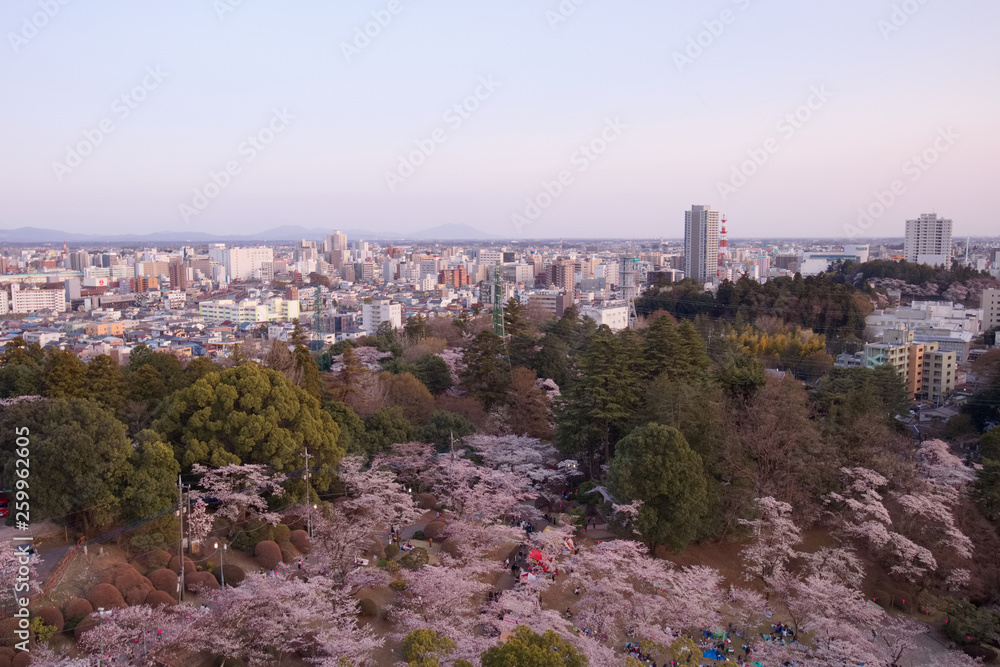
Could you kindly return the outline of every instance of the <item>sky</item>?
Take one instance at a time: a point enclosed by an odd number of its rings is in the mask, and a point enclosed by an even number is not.
[[[186,229],[218,233],[248,233],[282,225],[401,232],[457,223],[509,238],[682,238],[685,208],[706,203],[727,216],[731,237],[902,237],[904,221],[930,211],[954,220],[955,236],[999,235],[1000,226],[993,198],[1000,142],[1000,43],[995,36],[1000,4],[990,0],[853,0],[820,3],[785,0],[357,0],[348,2],[253,0],[5,0],[0,6],[0,229],[32,226],[86,233],[140,233]]]

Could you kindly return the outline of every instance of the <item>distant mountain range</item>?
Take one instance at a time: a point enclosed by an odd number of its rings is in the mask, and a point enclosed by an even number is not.
[[[24,227],[8,230],[0,229],[0,243],[15,244],[42,243],[106,243],[147,244],[157,242],[184,243],[251,242],[255,241],[270,242],[305,240],[324,240],[334,229],[313,229],[288,225],[265,230],[251,234],[215,234],[191,231],[162,231],[144,235],[134,234],[82,234],[42,228]],[[356,229],[341,229],[351,240],[370,240],[374,241],[397,240],[482,241],[501,239],[466,224],[446,224],[424,230],[390,233]]]

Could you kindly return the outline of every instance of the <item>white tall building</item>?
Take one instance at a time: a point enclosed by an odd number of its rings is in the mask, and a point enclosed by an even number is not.
[[[983,317],[982,330],[987,331],[1000,327],[1000,289],[983,289],[981,306],[983,311]]]
[[[628,305],[623,303],[610,304],[587,306],[582,306],[579,311],[580,317],[589,317],[595,321],[599,327],[601,325],[606,325],[613,331],[618,331],[628,328]]]
[[[922,214],[917,220],[906,220],[904,248],[904,259],[909,262],[932,265],[943,265],[950,267],[952,256],[953,230],[953,222],[949,219],[938,218],[937,214]]]
[[[16,285],[11,285],[10,311],[16,313],[28,313],[45,310],[52,310],[58,312],[66,312],[65,289],[38,289],[22,290]]]
[[[394,330],[402,328],[402,304],[394,303],[387,299],[374,299],[371,304],[362,304],[362,328],[370,335],[376,334],[383,323],[389,322]]]
[[[691,211],[685,211],[685,277],[694,279],[701,282],[706,282],[716,277],[719,251],[719,213],[706,205],[693,205]]]
[[[264,263],[270,263],[274,261],[273,249],[268,247],[236,248],[214,247],[209,249],[209,258],[224,267],[229,280],[249,281],[254,279],[254,271],[260,271]]]

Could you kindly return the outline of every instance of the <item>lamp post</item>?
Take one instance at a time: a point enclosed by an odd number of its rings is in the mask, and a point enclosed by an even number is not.
[[[223,542],[222,544],[222,548],[219,552],[220,562],[220,570],[221,586],[224,590],[225,586],[224,569],[224,554],[228,547],[228,545]],[[212,547],[217,550],[219,549],[219,543],[215,542]]]

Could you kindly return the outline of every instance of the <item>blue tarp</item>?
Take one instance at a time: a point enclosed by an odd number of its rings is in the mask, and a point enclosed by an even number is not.
[[[711,659],[718,660],[724,659],[724,655],[713,648],[703,652],[703,656]]]

